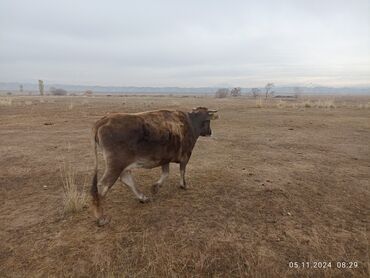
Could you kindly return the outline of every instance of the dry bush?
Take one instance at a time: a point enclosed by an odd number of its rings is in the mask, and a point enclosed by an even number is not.
[[[309,100],[307,100],[302,103],[302,107],[306,108],[310,108],[313,107],[313,103]]]
[[[370,108],[370,102],[364,104],[362,103],[357,105],[358,108],[362,109],[366,109]]]
[[[306,108],[312,108],[310,107],[319,108],[336,108],[336,105],[334,104],[334,100],[319,100],[315,102],[310,100],[306,100],[299,105],[298,106]]]
[[[60,88],[51,87],[50,90],[51,95],[58,96],[65,96],[69,93],[65,90]]]
[[[321,100],[315,101],[309,100],[305,100],[302,102],[295,102],[293,103],[280,100],[275,104],[277,108],[335,108],[337,107],[334,102],[334,100]],[[257,103],[257,107],[262,107],[260,99]]]
[[[87,195],[85,190],[87,183],[86,178],[83,183],[79,184],[76,178],[76,172],[73,166],[69,163],[65,159],[61,166],[60,170],[63,188],[63,202],[64,206],[63,209],[65,213],[75,213],[81,211],[87,204]]]
[[[315,107],[322,108],[336,108],[335,103],[334,105],[334,100],[323,100],[325,101],[320,100],[315,103]]]
[[[230,94],[232,97],[236,97],[241,96],[241,89],[240,87],[236,87],[232,89],[230,93]]]
[[[288,105],[285,101],[279,100],[276,104],[277,107],[279,108],[283,108],[288,107]]]
[[[0,106],[12,106],[12,99],[10,98],[1,98],[0,101]]]

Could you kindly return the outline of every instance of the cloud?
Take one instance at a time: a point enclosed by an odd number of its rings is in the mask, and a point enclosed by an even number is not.
[[[33,81],[40,78],[60,83],[81,84],[155,86],[212,86],[223,83],[245,86],[261,85],[271,80],[278,84],[293,84],[313,81],[324,85],[369,84],[370,68],[370,4],[367,0],[347,1],[229,1],[85,1],[2,1],[0,5],[0,81]]]

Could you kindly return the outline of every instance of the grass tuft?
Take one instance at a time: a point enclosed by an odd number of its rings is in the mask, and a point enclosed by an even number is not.
[[[285,101],[279,100],[276,104],[277,108],[283,108],[287,107],[287,103]]]
[[[75,213],[81,211],[87,204],[87,195],[85,189],[87,184],[86,180],[81,184],[79,184],[76,178],[76,172],[73,166],[69,163],[64,160],[60,170],[62,180],[63,190],[63,205],[64,205],[63,209],[65,213]]]
[[[12,106],[12,99],[10,98],[0,98],[0,106]]]
[[[321,108],[336,108],[335,103],[334,105],[334,100],[323,100],[325,101],[320,100],[316,103],[316,107]]]
[[[370,102],[366,103],[362,103],[357,105],[358,108],[362,109],[366,109],[370,108]]]

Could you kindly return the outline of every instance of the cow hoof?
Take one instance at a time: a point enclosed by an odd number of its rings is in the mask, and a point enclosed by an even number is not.
[[[151,199],[145,196],[143,196],[138,200],[142,203],[148,203],[150,200]]]
[[[159,185],[158,184],[154,184],[153,186],[152,184],[151,191],[153,195],[158,193],[159,189]]]
[[[100,217],[97,221],[97,225],[100,227],[104,226],[110,222],[110,218],[106,216],[104,216]]]
[[[185,190],[187,190],[187,186],[184,186],[180,185],[180,189]]]

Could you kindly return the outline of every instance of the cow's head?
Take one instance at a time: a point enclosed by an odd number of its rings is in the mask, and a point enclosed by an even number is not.
[[[212,131],[210,125],[210,121],[213,120],[218,119],[217,110],[208,110],[207,108],[203,107],[198,107],[191,110],[193,111],[189,113],[192,124],[195,131],[195,132],[201,136],[210,136],[212,135]]]

